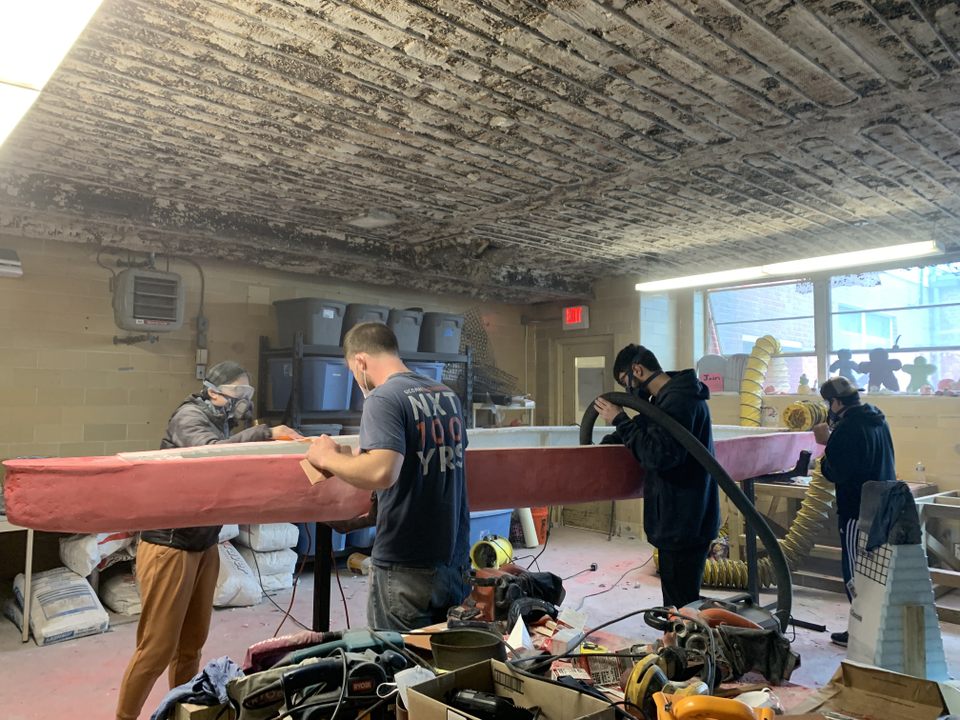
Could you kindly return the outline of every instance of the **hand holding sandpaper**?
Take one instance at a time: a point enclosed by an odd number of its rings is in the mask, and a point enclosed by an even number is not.
[[[311,439],[311,444],[305,457],[300,464],[307,478],[312,485],[330,478],[334,475],[324,469],[326,459],[335,454],[356,454],[349,446],[337,444],[329,435],[323,435]]]

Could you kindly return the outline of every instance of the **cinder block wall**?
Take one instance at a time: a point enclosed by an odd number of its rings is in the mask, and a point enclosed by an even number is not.
[[[163,335],[157,344],[113,345],[113,336],[126,334],[114,325],[108,271],[96,265],[94,250],[76,244],[29,240],[0,235],[0,246],[17,250],[24,265],[24,278],[0,280],[0,459],[22,456],[79,456],[158,448],[169,415],[184,397],[199,388],[195,376],[195,318],[199,303],[200,277],[192,266],[175,261],[171,268],[182,275],[187,287],[187,316],[192,320],[180,331]],[[470,298],[447,296],[425,297],[417,292],[342,283],[224,263],[202,261],[206,274],[205,313],[211,323],[208,336],[210,363],[235,358],[257,376],[258,336],[266,335],[277,341],[272,301],[294,297],[324,297],[344,301],[461,312],[481,303]],[[523,374],[523,331],[518,307],[484,302],[483,315],[498,367],[520,378]],[[22,570],[22,538],[15,534],[0,536],[0,579]],[[38,538],[37,569],[57,564],[55,538]]]
[[[172,268],[184,277],[187,288],[187,316],[192,319],[180,331],[163,335],[157,344],[113,345],[113,335],[126,335],[114,325],[108,281],[110,272],[96,265],[94,251],[72,244],[18,239],[0,235],[0,247],[11,247],[19,253],[24,265],[23,279],[0,279],[0,390],[4,412],[0,416],[0,459],[26,455],[60,456],[93,455],[157,447],[169,415],[182,398],[199,387],[195,377],[195,327],[192,321],[198,310],[200,282],[195,268],[175,261]],[[210,320],[209,339],[210,363],[234,358],[249,368],[256,381],[258,337],[265,334],[276,340],[273,300],[309,296],[387,305],[393,307],[424,306],[426,310],[464,311],[479,302],[461,297],[425,297],[415,292],[347,284],[219,262],[203,262],[207,277],[205,314]],[[519,307],[484,303],[484,318],[499,367],[522,377],[523,339]]]

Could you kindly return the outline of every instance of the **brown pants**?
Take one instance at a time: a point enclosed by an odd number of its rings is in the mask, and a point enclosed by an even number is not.
[[[219,570],[219,550],[217,544],[204,551],[190,552],[141,541],[137,554],[137,578],[140,590],[142,609],[137,630],[137,647],[124,676],[120,690],[117,711],[117,720],[136,720],[158,677],[169,667],[169,684],[171,689],[188,681],[198,672],[202,648],[208,633],[212,612],[212,603]]]

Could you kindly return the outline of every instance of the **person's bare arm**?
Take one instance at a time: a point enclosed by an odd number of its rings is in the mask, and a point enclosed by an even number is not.
[[[322,436],[312,442],[307,454],[307,460],[315,467],[325,472],[336,476],[345,482],[361,489],[370,490],[383,490],[392,486],[398,480],[404,458],[402,454],[391,450],[375,449],[354,455],[352,451],[345,451],[328,436]]]

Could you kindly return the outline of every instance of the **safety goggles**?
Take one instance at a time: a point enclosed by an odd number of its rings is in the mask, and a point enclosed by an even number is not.
[[[226,384],[217,386],[205,381],[205,385],[209,388],[225,396],[237,399],[249,400],[253,398],[255,390],[254,386],[243,384]]]

